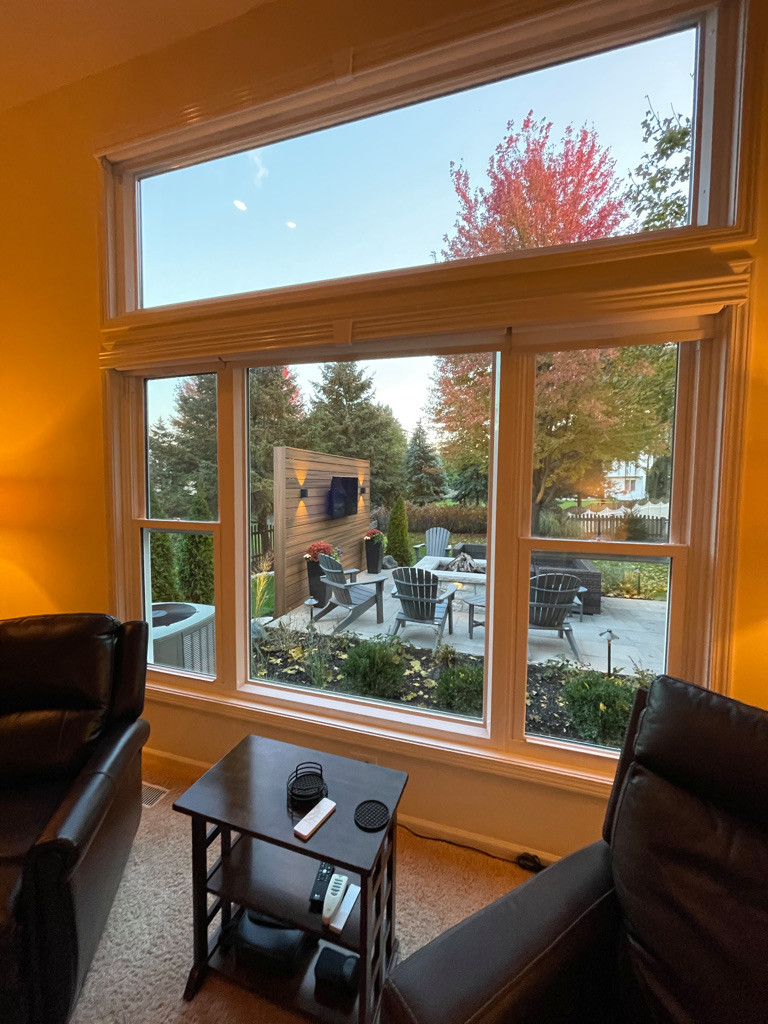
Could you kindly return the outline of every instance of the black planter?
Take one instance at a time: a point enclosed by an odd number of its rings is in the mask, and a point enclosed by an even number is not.
[[[371,574],[380,574],[382,567],[383,553],[384,547],[383,543],[379,543],[371,539],[365,538],[365,544],[366,564],[367,572]]]
[[[315,599],[320,607],[324,607],[328,600],[326,584],[320,580],[324,573],[318,561],[306,560],[310,596]]]

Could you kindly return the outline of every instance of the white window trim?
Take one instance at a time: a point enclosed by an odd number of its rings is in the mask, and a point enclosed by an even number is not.
[[[693,558],[688,586],[716,591],[705,612],[712,639],[711,655],[699,659],[713,689],[728,691],[733,610],[727,597],[734,572],[748,334],[744,306],[749,290],[749,262],[711,255],[712,246],[731,247],[752,236],[754,190],[740,188],[738,213],[731,227],[686,228],[547,251],[540,250],[148,310],[135,310],[135,277],[126,276],[126,266],[136,266],[137,238],[132,229],[137,178],[152,154],[176,162],[181,152],[202,157],[201,139],[234,149],[253,136],[254,118],[239,111],[214,131],[196,128],[162,141],[111,149],[105,159],[106,235],[103,364],[115,612],[125,618],[141,614],[141,585],[137,554],[143,492],[126,484],[141,478],[143,435],[136,420],[142,376],[220,370],[220,517],[217,533],[216,627],[219,675],[215,684],[153,668],[148,687],[155,698],[198,707],[214,702],[223,712],[329,733],[353,731],[386,748],[405,748],[458,763],[472,757],[498,772],[531,779],[545,777],[556,786],[604,793],[612,775],[614,756],[547,741],[509,740],[521,721],[520,698],[494,687],[492,726],[459,726],[437,715],[430,734],[421,727],[428,717],[382,709],[341,697],[322,711],[304,695],[286,700],[286,689],[247,683],[247,643],[247,606],[247,581],[238,583],[237,566],[247,562],[247,512],[245,500],[245,389],[237,383],[250,362],[349,357],[448,350],[456,345],[455,335],[524,324],[504,358],[515,359],[538,344],[537,331],[561,337],[562,347],[578,347],[580,332],[621,341],[656,330],[674,330],[679,341],[696,337],[701,316],[715,315],[720,389],[713,387],[708,401],[722,414],[710,421],[709,451],[718,453],[708,472],[710,493],[719,479],[719,517],[713,516],[706,572]],[[372,111],[393,103],[393,93],[383,89],[385,62],[314,95],[330,121],[359,115],[354,96]],[[462,72],[476,77],[482,50],[477,38],[453,48],[455,60],[436,73],[438,49],[428,52],[404,82],[401,99],[440,92],[446,80],[460,85]],[[633,30],[637,39],[668,16],[676,21],[705,11],[701,4],[648,2]],[[744,4],[735,0],[721,5],[720,32],[725,25],[739,55]],[[579,4],[579,8],[611,10],[604,41],[630,41],[631,33],[612,4]],[[726,119],[728,180],[745,179],[736,159],[739,118]],[[569,275],[591,265],[600,266],[600,291],[575,289]],[[278,101],[268,114],[290,127],[289,108],[302,115],[301,97]],[[501,617],[524,577],[519,568],[508,593],[496,594],[496,617]],[[520,648],[522,625],[506,646],[497,640],[498,661]],[[536,66],[538,49],[529,45],[528,55],[515,54],[516,68]],[[593,31],[589,43],[574,39],[572,56],[596,46]],[[731,85],[742,79],[739,59],[731,67]],[[664,259],[676,270],[664,275]],[[463,287],[461,303],[455,296],[457,284]],[[388,295],[387,312],[378,299]]]

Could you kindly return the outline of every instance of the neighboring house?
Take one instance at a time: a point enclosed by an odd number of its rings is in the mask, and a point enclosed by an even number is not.
[[[630,498],[640,500],[645,499],[646,470],[637,463],[627,462],[614,462],[605,475],[605,497],[624,499]]]

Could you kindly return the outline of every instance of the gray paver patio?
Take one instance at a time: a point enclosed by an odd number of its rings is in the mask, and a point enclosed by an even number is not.
[[[581,622],[577,614],[570,617],[574,635],[584,664],[605,672],[607,666],[607,643],[599,634],[609,629],[619,636],[612,644],[612,664],[614,669],[623,668],[630,672],[635,667],[660,672],[664,670],[667,602],[625,598],[603,597],[601,614],[592,616],[585,614]],[[443,640],[462,653],[485,655],[485,628],[475,628],[473,640],[469,639],[467,607],[461,599],[462,594],[482,593],[482,587],[471,584],[460,589],[454,600],[454,632],[450,637],[446,629]],[[391,632],[400,601],[390,595],[394,585],[388,580],[384,588],[384,622],[377,625],[375,609],[369,610],[353,623],[351,631],[362,637],[371,637]],[[531,631],[529,635],[528,661],[543,662],[550,658],[572,657],[567,641],[552,634]],[[416,646],[432,648],[437,630],[428,626],[409,625],[400,634],[402,638]],[[269,625],[283,621],[298,628],[306,628],[310,618],[309,608],[301,605]],[[346,613],[344,609],[334,609],[316,624],[319,632],[329,633]],[[361,571],[358,581],[363,582],[369,575]],[[482,609],[477,609],[476,618],[480,617]]]

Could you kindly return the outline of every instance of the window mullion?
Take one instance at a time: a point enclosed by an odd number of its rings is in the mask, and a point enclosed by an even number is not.
[[[498,396],[499,415],[495,496],[494,554],[492,660],[492,690],[489,708],[491,735],[494,746],[502,748],[523,737],[525,718],[525,657],[527,634],[520,624],[519,551],[514,539],[529,531],[530,516],[528,491],[531,474],[535,362],[533,356],[513,352],[510,345],[501,351]]]
[[[247,527],[247,443],[245,369],[229,367],[218,372],[218,448],[220,525],[218,530],[217,569],[215,576],[218,677],[227,689],[236,689],[248,679],[249,595],[250,572]]]

